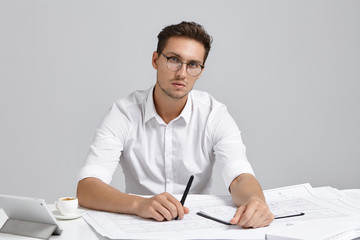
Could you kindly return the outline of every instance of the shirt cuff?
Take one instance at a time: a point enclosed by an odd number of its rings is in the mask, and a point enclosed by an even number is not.
[[[229,189],[230,185],[235,178],[244,173],[247,173],[251,174],[255,176],[255,174],[249,162],[247,161],[245,161],[241,162],[229,162],[224,168],[222,172],[223,177],[226,188]]]
[[[109,173],[108,170],[100,165],[87,165],[83,167],[82,168],[78,175],[78,181],[80,181],[86,178],[91,177],[97,178],[104,182],[105,183],[110,184],[112,180],[112,174]]]

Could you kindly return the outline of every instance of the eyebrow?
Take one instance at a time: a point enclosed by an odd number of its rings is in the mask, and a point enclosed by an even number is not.
[[[174,55],[182,60],[184,60],[184,58],[180,55],[174,52],[169,52],[165,54],[168,55]],[[195,62],[201,64],[199,65],[203,65],[204,64],[200,61],[196,60],[188,60],[187,63],[191,62]]]

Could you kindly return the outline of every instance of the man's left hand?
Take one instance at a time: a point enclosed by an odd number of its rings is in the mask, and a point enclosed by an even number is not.
[[[229,223],[238,225],[244,228],[255,228],[268,226],[274,219],[274,215],[270,211],[268,206],[265,201],[257,197],[253,197],[239,207],[238,208],[233,218]]]

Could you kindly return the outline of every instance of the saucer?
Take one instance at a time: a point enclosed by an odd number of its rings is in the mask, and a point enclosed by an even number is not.
[[[52,211],[52,215],[53,214],[55,218],[62,220],[68,220],[75,219],[81,217],[84,212],[85,214],[85,211],[80,209],[77,209],[74,214],[69,215],[65,215],[61,214],[62,213],[58,210]]]

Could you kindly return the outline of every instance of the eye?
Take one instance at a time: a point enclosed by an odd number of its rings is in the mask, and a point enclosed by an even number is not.
[[[178,63],[181,61],[176,57],[169,57],[168,60],[169,62],[174,63]]]
[[[194,68],[192,69],[196,68],[199,68],[200,66],[200,64],[196,62],[192,62],[188,63],[189,68]]]

